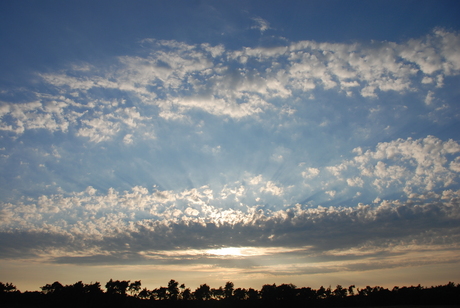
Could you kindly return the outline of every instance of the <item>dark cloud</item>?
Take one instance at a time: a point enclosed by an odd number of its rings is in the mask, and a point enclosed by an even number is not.
[[[356,207],[290,209],[273,213],[269,215],[259,212],[248,219],[242,215],[239,221],[232,223],[217,223],[209,219],[205,221],[199,218],[175,222],[146,220],[118,227],[118,231],[114,234],[91,238],[84,233],[71,235],[67,233],[62,233],[36,230],[27,232],[23,231],[3,232],[1,238],[2,258],[16,258],[39,257],[45,258],[49,262],[71,264],[165,264],[173,265],[210,264],[222,267],[236,267],[249,268],[263,264],[275,264],[345,262],[351,262],[349,270],[375,266],[367,264],[372,260],[376,267],[399,266],[388,261],[414,252],[423,253],[424,248],[428,252],[434,249],[457,249],[460,243],[460,216],[458,198],[427,203],[406,202],[406,203],[384,201],[377,205],[360,205]],[[220,247],[251,247],[256,249],[255,255],[216,255],[209,251]],[[406,247],[410,247],[403,251],[395,251],[393,247]],[[307,271],[313,272],[327,270],[315,268]],[[58,251],[59,255],[52,257],[51,251]],[[453,262],[451,258],[443,262]],[[361,266],[359,260],[365,260]]]

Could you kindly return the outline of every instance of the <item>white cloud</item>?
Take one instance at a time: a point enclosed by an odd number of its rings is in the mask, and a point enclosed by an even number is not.
[[[190,45],[181,42],[146,39],[141,42],[141,47],[147,51],[145,56],[125,56],[114,59],[110,66],[100,67],[91,64],[75,65],[67,72],[40,74],[45,85],[56,87],[56,93],[34,93],[38,100],[20,104],[2,103],[0,111],[1,130],[22,134],[27,130],[44,129],[54,132],[59,131],[68,132],[70,128],[94,142],[106,141],[118,134],[135,136],[133,130],[140,125],[151,128],[152,119],[157,117],[177,121],[188,121],[191,113],[198,110],[215,116],[239,119],[246,117],[258,118],[262,114],[272,111],[278,112],[296,110],[293,103],[279,105],[278,99],[304,100],[304,94],[319,88],[329,91],[336,91],[347,96],[359,95],[369,98],[378,98],[380,92],[392,91],[402,93],[415,90],[422,85],[429,88],[424,103],[432,105],[434,97],[434,87],[444,87],[444,77],[460,74],[460,58],[457,51],[460,47],[460,37],[457,33],[437,29],[426,36],[397,44],[392,42],[339,44],[319,43],[312,41],[302,41],[271,48],[244,48],[234,51],[226,50],[223,45],[212,46],[208,44]],[[101,99],[101,90],[105,95],[118,90],[118,95],[130,99],[117,101]],[[268,23],[260,18],[256,18],[260,30],[265,31],[269,28]],[[246,65],[250,59],[258,66]]]
[[[458,203],[460,191],[448,190],[430,196],[430,201],[417,202],[417,199],[407,203],[398,201],[376,199],[373,205],[359,204],[353,207],[304,207],[300,205],[276,211],[266,211],[256,208],[246,208],[246,211],[231,209],[226,210],[203,204],[199,208],[192,204],[179,207],[173,195],[178,196],[188,202],[192,199],[197,200],[211,194],[208,187],[176,193],[165,191],[149,192],[146,188],[138,186],[122,193],[111,189],[105,195],[91,187],[82,192],[67,196],[61,195],[45,196],[19,204],[1,203],[0,226],[2,250],[1,257],[19,257],[32,254],[40,256],[49,262],[57,261],[71,263],[89,262],[80,256],[99,256],[94,261],[115,260],[119,263],[127,262],[123,255],[128,251],[131,258],[154,260],[168,259],[173,254],[188,256],[191,249],[201,256],[203,251],[217,247],[252,247],[247,252],[259,256],[290,252],[294,261],[300,256],[293,251],[283,247],[297,247],[299,253],[306,257],[321,257],[334,256],[348,260],[347,267],[363,260],[363,256],[379,253],[402,255],[412,258],[411,253],[422,249],[426,251],[448,249],[459,246],[458,225],[460,218]],[[15,234],[20,229],[22,241],[15,240]],[[370,267],[379,266],[374,261],[368,260]],[[333,197],[336,192],[329,189],[326,193]],[[266,247],[262,252],[258,253],[259,247]],[[271,182],[267,187],[274,187]],[[167,205],[164,200],[172,202]]]
[[[353,151],[358,154],[351,160],[346,161],[338,165],[326,167],[337,179],[342,180],[344,174],[356,170],[362,177],[347,178],[348,185],[362,187],[364,182],[369,182],[378,189],[382,191],[391,187],[396,187],[409,194],[415,191],[427,191],[452,185],[458,177],[456,166],[457,157],[451,158],[451,156],[460,152],[460,145],[452,140],[444,141],[432,136],[427,136],[426,138],[414,140],[410,138],[381,143],[377,145],[375,151],[367,150],[364,154],[360,148]]]
[[[421,84],[429,84],[433,82],[433,79],[430,77],[427,76],[423,77],[423,78],[421,82],[423,83]]]
[[[434,97],[434,92],[430,91],[429,91],[425,99],[425,104],[427,105],[431,105],[433,103]]]
[[[353,177],[355,178],[351,178],[347,179],[347,183],[350,187],[351,186],[363,187],[364,183],[365,182],[361,179],[363,178],[357,177]]]
[[[267,181],[269,182],[266,182],[265,186],[261,187],[260,190],[262,192],[267,192],[272,194],[273,195],[279,196],[283,194],[284,192],[284,191],[283,187],[278,186],[274,183],[271,181]]]
[[[82,120],[83,127],[78,130],[77,136],[88,137],[91,142],[96,142],[96,143],[104,141],[109,140],[116,134],[120,131],[120,127],[119,123],[111,121],[109,116],[102,116],[99,118],[95,118],[88,120]]]
[[[252,27],[254,29],[258,29],[262,33],[269,29],[270,29],[269,22],[264,19],[260,17],[256,17],[252,19],[258,24]]]
[[[343,163],[342,164],[334,166],[330,166],[326,167],[327,170],[334,175],[334,176],[339,178],[341,175],[342,171],[346,170],[348,168],[347,164]]]
[[[259,175],[254,177],[250,179],[249,183],[252,185],[256,185],[260,183],[262,180],[262,176],[261,174]]]
[[[306,170],[301,173],[304,178],[309,179],[310,179],[314,178],[319,175],[320,171],[318,168],[307,168]]]
[[[129,144],[133,144],[134,140],[133,142],[133,136],[132,134],[128,134],[123,138],[123,142],[128,145]]]
[[[460,157],[456,157],[453,161],[450,162],[449,167],[452,171],[454,171],[460,173]]]

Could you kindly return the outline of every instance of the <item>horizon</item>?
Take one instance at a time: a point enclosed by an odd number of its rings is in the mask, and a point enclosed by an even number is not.
[[[284,285],[290,285],[294,288],[298,289],[305,288],[311,288],[314,292],[322,288],[332,290],[332,291],[339,286],[345,289],[349,289],[352,288],[356,293],[353,294],[358,296],[359,291],[369,287],[373,288],[377,287],[381,287],[390,291],[403,288],[419,287],[427,289],[450,285],[451,284],[458,287],[459,284],[451,281],[444,284],[425,286],[420,284],[408,285],[396,285],[390,288],[383,286],[377,284],[377,285],[358,287],[353,284],[348,286],[340,285],[330,285],[326,286],[322,285],[317,288],[305,285],[300,286],[289,283],[272,284],[268,283],[263,285],[259,288],[247,287],[243,287],[233,284],[233,282],[229,281],[218,286],[209,285],[205,283],[200,283],[197,287],[192,288],[173,279],[169,280],[175,282],[182,289],[189,289],[193,292],[203,285],[207,285],[212,289],[224,288],[227,283],[232,283],[233,289],[241,288],[246,290],[253,289],[260,292],[264,286],[271,285],[279,286]],[[104,283],[97,281],[87,283],[80,280],[70,284],[63,284],[58,281],[54,281],[38,288],[40,290],[26,290],[24,291],[17,288],[15,284],[10,282],[5,283],[1,282],[0,283],[6,284],[10,284],[15,287],[15,291],[19,291],[20,293],[29,292],[45,292],[44,287],[52,286],[55,283],[59,283],[64,287],[68,287],[81,282],[84,285],[100,284],[100,288],[103,292],[108,290],[107,284],[113,281],[116,282],[127,282],[127,284],[140,283],[140,289],[136,292],[139,292],[144,289],[151,291],[168,286],[169,281],[165,284],[159,285],[153,288],[148,288],[143,285],[142,284],[141,280],[134,281],[128,280],[123,280],[111,279]],[[347,296],[353,296],[353,295],[347,292]]]
[[[141,280],[149,290],[174,279],[193,289],[204,283],[216,288],[231,280],[237,287],[258,289],[261,285],[291,283],[299,287],[341,286],[433,286],[460,281],[460,22],[458,1],[292,1],[288,6],[276,1],[107,1],[31,1],[0,3],[0,147],[0,281],[13,283],[20,290],[35,290],[56,280],[65,285],[80,281]]]

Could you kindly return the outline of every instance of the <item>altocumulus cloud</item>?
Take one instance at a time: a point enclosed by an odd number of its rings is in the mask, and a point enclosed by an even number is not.
[[[59,73],[39,74],[44,82],[57,90],[52,93],[28,93],[37,97],[33,102],[15,103],[3,102],[0,111],[2,117],[1,130],[21,135],[26,130],[43,129],[67,132],[71,126],[78,136],[87,137],[92,142],[106,141],[121,133],[128,133],[137,138],[144,138],[154,133],[150,116],[183,121],[190,117],[190,112],[196,110],[219,116],[234,118],[255,117],[270,110],[279,112],[286,110],[284,104],[280,105],[280,99],[298,98],[315,89],[333,90],[348,96],[378,97],[379,93],[391,91],[402,93],[423,88],[430,103],[434,101],[436,88],[442,87],[445,76],[458,75],[460,68],[460,58],[457,51],[460,43],[458,34],[439,29],[421,39],[413,39],[404,43],[378,42],[371,44],[336,44],[302,41],[279,47],[267,48],[245,48],[241,50],[225,50],[224,46],[190,45],[179,42],[148,39],[141,41],[144,55],[119,57],[113,67],[96,67],[90,64],[74,65]],[[296,112],[294,107],[288,114]]]
[[[341,269],[361,263],[364,257],[378,255],[382,260],[377,266],[396,266],[391,256],[404,254],[407,262],[413,257],[415,262],[419,256],[410,256],[411,252],[419,250],[430,252],[446,250],[445,262],[459,261],[457,255],[447,252],[459,248],[460,190],[447,189],[458,178],[457,157],[448,163],[446,156],[460,152],[460,145],[452,141],[442,142],[431,136],[421,140],[399,140],[378,145],[375,151],[363,152],[357,148],[355,158],[334,167],[325,167],[326,171],[308,170],[308,174],[319,177],[333,170],[341,170],[334,174],[344,187],[360,181],[345,181],[342,172],[351,168],[357,168],[366,181],[378,191],[397,183],[408,195],[405,201],[377,199],[372,203],[347,207],[341,206],[329,207],[294,204],[278,210],[246,205],[225,209],[221,203],[222,195],[236,199],[262,192],[285,194],[283,189],[259,176],[248,179],[247,184],[235,183],[232,190],[227,186],[218,192],[207,186],[178,192],[154,190],[136,186],[130,191],[119,192],[111,188],[107,193],[101,193],[89,186],[85,191],[66,196],[62,194],[42,196],[35,201],[29,198],[18,203],[3,203],[1,213],[2,257],[11,258],[17,255],[42,258],[48,262],[82,263],[103,262],[123,263],[127,262],[164,263],[176,252],[175,257],[189,263],[222,262],[221,257],[210,254],[208,250],[223,247],[250,247],[254,249],[250,257],[285,254],[287,250],[296,248],[292,262],[322,258],[323,262],[338,262],[343,258]],[[412,192],[417,185],[418,193]],[[412,162],[409,169],[406,161]]]
[[[446,103],[440,92],[450,78],[456,78],[460,72],[460,35],[437,28],[424,37],[403,42],[385,42],[338,44],[303,41],[270,48],[247,48],[228,50],[222,45],[189,45],[181,42],[147,39],[140,41],[139,54],[115,58],[109,66],[97,66],[90,63],[74,65],[60,71],[38,74],[43,86],[40,91],[20,89],[4,93],[4,97],[23,96],[20,102],[3,101],[0,107],[0,129],[6,137],[19,140],[28,133],[40,131],[73,138],[90,149],[113,149],[114,145],[127,149],[149,143],[158,152],[165,148],[165,140],[158,137],[162,127],[187,127],[203,140],[220,138],[214,143],[204,141],[199,154],[223,161],[232,155],[223,137],[207,126],[214,121],[244,126],[239,136],[254,128],[267,129],[291,141],[256,153],[275,166],[271,175],[257,169],[242,170],[234,177],[211,178],[207,184],[164,188],[133,184],[128,190],[118,187],[102,190],[93,185],[79,191],[57,189],[56,193],[22,197],[0,202],[0,258],[35,258],[47,262],[81,264],[113,263],[178,264],[214,264],[276,274],[311,273],[392,267],[418,263],[458,263],[460,218],[459,201],[460,143],[432,136],[395,138],[369,146],[360,146],[359,141],[372,139],[376,130],[384,131],[410,117],[406,110],[416,110],[420,113],[412,116],[430,123],[458,120],[458,107]],[[344,147],[343,157],[315,163],[307,157],[297,156],[293,146],[303,139],[295,134],[298,127],[308,127],[325,144],[353,144],[352,148]],[[329,135],[346,116],[362,117],[364,121],[348,124],[350,136],[342,143]],[[55,163],[67,160],[62,154],[66,145],[57,141],[43,157]],[[379,101],[380,97],[390,94],[418,98],[402,103],[398,100]],[[195,138],[190,135],[169,142],[193,148]],[[2,164],[7,164],[14,155],[5,148],[2,152]],[[267,21],[255,19],[261,32],[269,30]],[[279,171],[289,163],[289,177],[282,177]],[[222,247],[234,247],[234,253],[226,254]],[[105,174],[115,174],[119,167],[114,167]],[[227,171],[222,167],[212,171],[218,174]],[[146,158],[142,157],[142,168],[147,168]],[[135,162],[137,152],[126,164]],[[308,148],[318,145],[305,141]]]
[[[445,190],[440,194],[428,195],[429,201],[411,200],[404,202],[384,199],[376,204],[360,204],[355,207],[319,207],[312,208],[296,205],[284,210],[269,211],[253,208],[242,210],[221,210],[209,204],[188,212],[189,207],[179,211],[176,201],[167,205],[157,200],[159,193],[150,193],[139,187],[132,192],[119,193],[112,191],[105,195],[93,194],[86,192],[70,197],[56,196],[40,198],[36,203],[17,205],[5,204],[2,210],[2,258],[9,258],[18,256],[40,258],[48,262],[85,263],[113,263],[140,262],[152,264],[164,264],[172,255],[181,256],[192,263],[211,262],[216,258],[207,250],[222,247],[252,247],[254,251],[251,256],[284,254],[291,249],[295,250],[295,259],[316,260],[321,257],[325,260],[348,261],[352,264],[366,256],[382,254],[387,256],[405,254],[406,261],[410,263],[410,253],[419,250],[429,252],[458,249],[460,213],[458,203],[460,191]],[[456,255],[451,255],[442,262],[458,261]]]

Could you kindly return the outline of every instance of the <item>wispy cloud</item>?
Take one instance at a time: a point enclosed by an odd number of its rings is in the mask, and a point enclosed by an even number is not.
[[[255,17],[254,16],[253,21],[257,24],[253,26],[252,29],[257,29],[262,33],[263,33],[267,30],[270,29],[270,26],[268,21],[260,17]]]

